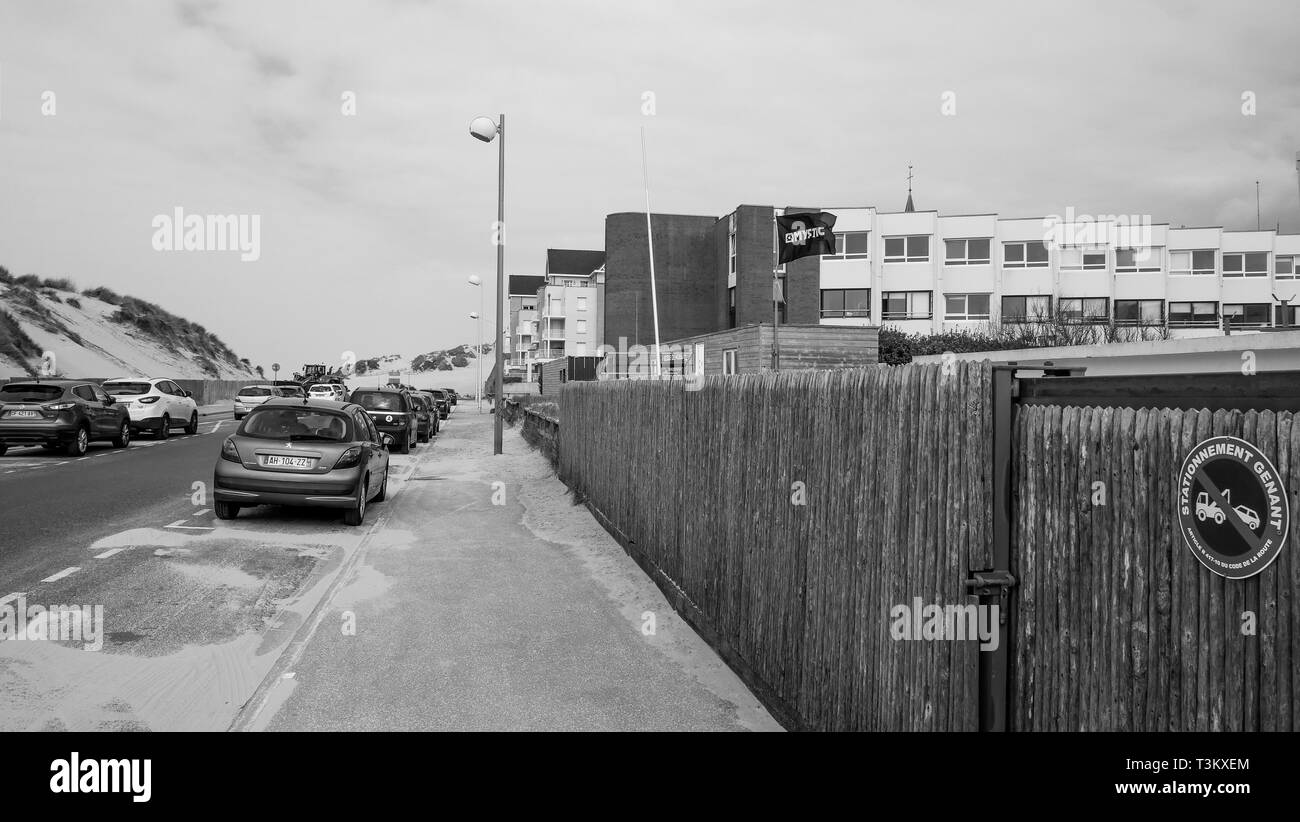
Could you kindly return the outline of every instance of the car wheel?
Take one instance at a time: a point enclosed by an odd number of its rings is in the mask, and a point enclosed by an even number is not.
[[[214,504],[214,510],[218,519],[225,520],[231,520],[236,518],[240,510],[240,506],[233,503],[222,501],[216,501]]]
[[[124,448],[130,446],[130,424],[124,421],[121,425],[118,436],[112,440],[113,446],[117,448]]]
[[[89,439],[89,432],[85,426],[78,428],[75,439],[67,444],[67,455],[78,457],[84,456],[88,449]]]
[[[410,436],[408,432],[404,437],[400,445],[398,446],[397,453],[402,454],[409,454],[411,446]]]
[[[367,504],[366,498],[368,493],[368,477],[364,477],[362,481],[357,498],[357,502],[354,507],[345,511],[344,518],[345,524],[349,526],[358,526],[362,524],[365,515]]]
[[[171,423],[169,415],[164,414],[159,428],[156,433],[156,439],[167,439],[170,435],[170,427]]]
[[[198,433],[198,416],[196,411],[191,414],[190,420],[185,429],[185,434],[193,435]]]
[[[384,479],[378,492],[373,501],[377,503],[385,501],[386,497],[388,474],[386,470]]]
[[[5,443],[0,442],[0,456],[4,456],[7,451],[7,447]]]

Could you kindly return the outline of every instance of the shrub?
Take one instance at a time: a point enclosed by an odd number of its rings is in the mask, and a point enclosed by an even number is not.
[[[77,290],[75,284],[68,278],[47,278],[42,281],[42,285],[47,288],[63,291],[70,291],[74,292]]]
[[[88,297],[98,299],[107,303],[120,306],[123,302],[123,298],[115,292],[105,287],[99,287],[83,291],[82,295]]]
[[[81,302],[75,297],[71,297],[66,300],[67,304],[74,308],[78,309],[82,308]]]
[[[21,328],[16,320],[6,312],[0,309],[0,356],[4,356],[23,364],[30,374],[32,369],[26,364],[27,358],[38,357],[42,354],[41,349]]]
[[[14,282],[14,278],[7,269],[0,265],[0,283],[12,284]]]
[[[41,285],[41,280],[36,274],[27,274],[21,276],[16,279],[16,284],[24,286],[28,288],[39,288]]]
[[[458,354],[451,359],[451,364],[456,367],[467,367],[469,364],[465,356]]]

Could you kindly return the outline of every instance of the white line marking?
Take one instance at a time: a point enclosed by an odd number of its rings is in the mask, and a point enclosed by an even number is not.
[[[4,597],[0,597],[0,606],[1,606],[25,596],[25,594],[21,592],[7,595]]]
[[[40,581],[48,583],[57,581],[73,574],[80,570],[80,568],[76,566],[67,568]]]
[[[181,519],[176,521],[171,524],[164,526],[168,528],[177,527],[186,521],[185,519]]]
[[[84,460],[91,458],[89,457],[82,457],[75,461],[86,461]]]
[[[55,463],[56,466],[64,465],[68,464],[68,461],[62,461],[64,462]]]
[[[120,547],[118,548],[110,549],[100,554],[94,556],[95,559],[103,559],[108,558],[116,554],[128,549],[124,547]]]
[[[175,529],[200,530],[216,530],[212,527],[202,526],[193,526],[177,525],[173,524],[164,527]]]
[[[195,512],[192,516],[199,516],[208,513],[210,509],[201,509]]]

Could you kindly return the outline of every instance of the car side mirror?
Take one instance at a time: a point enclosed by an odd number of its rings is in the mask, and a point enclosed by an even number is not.
[[[111,395],[106,395],[106,399],[104,404],[109,406],[114,405],[116,401],[114,399]]]
[[[388,450],[395,441],[391,435],[385,433],[381,435],[381,442],[384,449]]]
[[[183,396],[189,398],[193,396],[192,392],[189,390],[183,390]]]

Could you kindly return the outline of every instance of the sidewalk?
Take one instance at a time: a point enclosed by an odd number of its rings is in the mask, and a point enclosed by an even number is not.
[[[541,455],[529,449],[516,430],[506,430],[503,456],[492,456],[492,415],[455,413],[432,445],[418,449],[414,474],[368,515],[388,519],[374,534],[289,673],[277,680],[252,728],[288,730],[781,730],[740,680],[670,608],[656,587],[580,505],[575,507]],[[492,505],[494,481],[505,483],[505,505]],[[649,611],[655,618],[654,635],[643,633]],[[349,612],[355,616],[355,635],[345,634]]]

